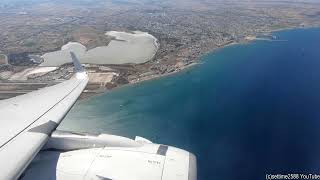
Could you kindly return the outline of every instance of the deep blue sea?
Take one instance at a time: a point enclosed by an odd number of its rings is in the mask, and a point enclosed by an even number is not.
[[[273,34],[283,41],[257,41],[247,44],[229,46],[202,57],[201,64],[176,74],[154,80],[119,88],[105,94],[81,101],[74,107],[60,127],[60,129],[81,131],[110,133],[130,137],[141,136],[157,143],[172,145],[192,152],[198,157],[198,176],[200,180],[254,180],[265,179],[265,174],[310,173],[320,174],[320,28],[282,31]]]

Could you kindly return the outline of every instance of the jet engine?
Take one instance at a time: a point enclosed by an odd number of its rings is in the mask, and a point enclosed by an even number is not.
[[[197,180],[197,174],[196,158],[193,154],[181,149],[165,145],[155,144],[145,138],[137,137],[134,140],[124,137],[105,134],[94,134],[78,133],[62,131],[55,131],[43,149],[36,157],[20,178],[25,180],[44,179],[68,180],[73,179],[108,180]]]

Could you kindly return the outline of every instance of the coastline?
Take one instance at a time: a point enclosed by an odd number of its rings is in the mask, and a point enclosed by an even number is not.
[[[90,95],[84,95],[84,96],[79,98],[78,101],[81,102],[97,96],[102,95],[109,92],[114,91],[119,89],[128,87],[142,83],[149,81],[155,80],[158,79],[169,76],[177,74],[201,64],[201,62],[196,62],[192,63],[182,67],[179,71],[176,71],[168,73],[164,73],[164,74],[148,76],[148,77],[134,82],[130,82],[130,83],[115,87],[111,89],[99,92],[100,93],[93,93]],[[83,92],[83,94],[86,94],[86,92]]]
[[[252,42],[253,41],[248,41],[246,42],[240,42],[242,43],[234,42],[229,42],[216,48],[212,49],[198,57],[196,61],[186,65],[179,67],[179,69],[172,72],[160,74],[154,74],[150,76],[146,76],[144,77],[129,83],[118,86],[108,90],[102,91],[98,93],[94,93],[90,95],[85,95],[85,96],[80,98],[79,101],[83,101],[94,97],[97,96],[102,95],[109,92],[134,85],[141,83],[158,79],[169,76],[177,74],[201,64],[202,64],[201,60],[201,56],[202,57],[210,53],[213,53],[217,51],[230,46],[248,43]]]
[[[235,45],[239,45],[251,43],[257,41],[269,41],[271,40],[255,38],[260,34],[272,34],[278,32],[290,30],[301,29],[320,28],[317,26],[312,26],[308,27],[291,27],[272,30],[257,34],[244,37],[239,41],[238,42],[232,41],[233,42],[228,42],[216,48],[214,48],[202,54],[193,62],[189,64],[180,67],[174,71],[172,72],[160,74],[155,74],[136,79],[132,81],[127,84],[121,85],[108,90],[103,91],[101,92],[86,96],[80,99],[83,100],[88,99],[92,97],[93,97],[110,92],[111,91],[117,90],[117,89],[134,85],[147,81],[155,80],[164,77],[172,75],[174,75],[197,65],[201,64],[201,57],[205,56],[210,53],[214,53],[217,51],[227,47]],[[251,39],[247,39],[247,37],[255,37]]]

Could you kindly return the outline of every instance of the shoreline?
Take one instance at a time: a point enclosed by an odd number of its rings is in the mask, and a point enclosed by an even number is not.
[[[198,58],[196,61],[184,66],[180,67],[179,70],[174,71],[172,72],[161,74],[159,74],[148,76],[144,78],[137,80],[133,82],[128,82],[130,83],[126,84],[112,88],[112,89],[107,90],[97,93],[91,94],[93,95],[88,95],[84,97],[79,99],[79,103],[81,101],[87,100],[96,96],[102,95],[109,92],[134,85],[145,82],[159,79],[165,77],[177,74],[196,66],[202,64],[201,59],[201,57],[205,56],[210,53],[214,53],[217,51],[230,46],[243,44],[252,42],[253,41],[249,41],[245,42],[240,42],[242,43],[234,42],[229,42],[216,48],[212,49],[208,52],[205,53],[198,57]]]
[[[201,64],[201,62],[194,62],[192,63],[182,67],[181,68],[180,70],[168,73],[166,73],[159,75],[153,75],[152,77],[148,77],[144,79],[133,82],[130,82],[130,83],[115,87],[114,88],[99,92],[100,93],[92,93],[92,95],[85,95],[85,97],[79,98],[78,101],[81,102],[87,100],[88,100],[91,98],[105,94],[110,92],[113,91],[123,88],[128,87],[142,83],[150,81],[159,79],[165,77],[177,74],[196,66]],[[87,92],[82,92],[85,93]]]
[[[201,57],[208,55],[210,53],[214,53],[217,51],[227,47],[235,45],[239,45],[251,43],[257,41],[266,41],[263,39],[255,38],[259,35],[257,34],[248,36],[242,38],[240,42],[228,42],[216,48],[212,49],[198,57],[197,60],[187,65],[181,67],[177,70],[172,72],[161,74],[156,74],[149,76],[144,77],[132,82],[119,86],[113,88],[96,94],[89,95],[85,97],[80,99],[80,101],[104,94],[116,90],[120,88],[127,87],[133,85],[134,85],[147,81],[155,80],[164,77],[172,75],[174,75],[177,73],[183,72],[183,71],[200,64],[202,63]],[[319,28],[319,26],[312,26],[308,27],[292,27],[277,29],[264,32],[265,33],[269,33],[270,34],[278,32],[290,30],[301,29]],[[250,37],[256,37],[252,39],[246,39],[246,38],[252,36]],[[271,40],[266,40],[269,41],[274,42]],[[264,34],[263,33],[259,33],[262,34]]]

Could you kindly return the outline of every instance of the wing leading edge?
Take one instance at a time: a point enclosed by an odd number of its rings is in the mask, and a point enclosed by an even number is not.
[[[0,101],[0,168],[1,166],[0,180],[5,179],[17,179],[47,141],[49,136],[59,124],[74,104],[86,86],[88,81],[88,77],[75,55],[71,53],[76,72],[72,78],[62,83],[23,95],[6,100]]]

